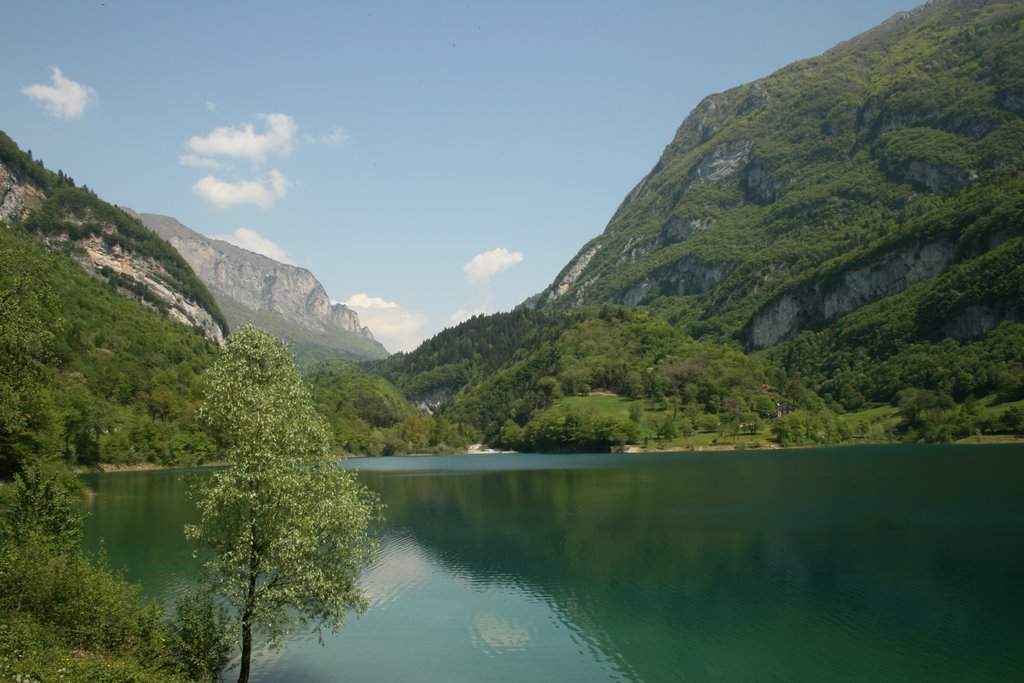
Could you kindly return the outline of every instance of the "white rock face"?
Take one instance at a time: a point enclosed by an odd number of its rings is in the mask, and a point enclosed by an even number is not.
[[[749,160],[753,149],[753,142],[748,140],[742,140],[724,145],[702,159],[696,171],[698,180],[714,185],[720,184],[740,171]]]
[[[953,242],[943,240],[931,243],[906,245],[882,254],[871,264],[853,268],[842,273],[830,284],[824,285],[820,283],[779,296],[754,316],[747,330],[748,344],[757,349],[770,347],[793,336],[810,322],[816,320],[828,320],[851,312],[871,302],[899,293],[916,284],[930,280],[947,270],[953,261],[955,250]]]
[[[41,206],[45,197],[41,189],[32,184],[15,176],[4,164],[0,164],[0,222],[12,223],[22,219],[32,210]]]
[[[602,245],[595,245],[579,256],[568,271],[559,282],[555,289],[549,295],[549,300],[553,300],[565,294],[578,280],[594,256],[600,249]]]
[[[343,304],[332,303],[322,284],[306,269],[282,263],[222,241],[208,238],[190,229],[171,217],[154,214],[137,214],[144,224],[175,247],[215,295],[228,297],[254,311],[271,311],[307,329],[318,332],[330,332],[330,326],[339,327],[373,341],[372,331],[361,325],[357,314]]]
[[[78,243],[84,252],[74,257],[85,270],[93,272],[109,269],[145,286],[167,306],[166,316],[182,324],[202,330],[204,337],[219,345],[224,344],[224,331],[213,319],[210,313],[165,284],[167,272],[163,266],[153,259],[125,252],[118,246],[109,247],[99,236],[94,235]]]
[[[929,280],[945,271],[953,261],[954,245],[947,241],[926,244],[886,253],[876,263],[845,272],[841,277],[840,284],[824,294],[820,312],[828,319],[848,313],[872,301],[898,293],[915,284]]]

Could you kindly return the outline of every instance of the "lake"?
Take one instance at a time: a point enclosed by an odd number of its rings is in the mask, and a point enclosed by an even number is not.
[[[363,459],[346,462],[388,505],[379,561],[361,578],[372,606],[320,645],[315,638],[297,637],[280,653],[263,653],[254,660],[254,680],[263,681],[832,681],[1017,681],[1024,670],[1024,448],[1017,446],[903,446],[730,453],[553,455],[488,455]],[[96,492],[83,541],[90,551],[104,543],[110,563],[154,597],[167,602],[193,584],[200,570],[181,528],[196,515],[185,494],[187,479],[203,473],[166,471],[85,476]]]

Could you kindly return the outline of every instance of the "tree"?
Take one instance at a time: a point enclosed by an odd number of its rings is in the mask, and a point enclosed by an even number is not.
[[[205,565],[204,584],[231,607],[241,634],[240,683],[248,681],[254,630],[259,629],[271,647],[279,647],[284,637],[300,627],[338,632],[349,609],[363,611],[368,603],[356,583],[360,570],[371,561],[377,546],[370,533],[370,523],[381,515],[379,499],[357,482],[353,474],[328,461],[329,441],[325,421],[315,410],[308,389],[302,384],[289,351],[274,337],[249,325],[228,338],[222,355],[206,373],[205,400],[198,417],[212,430],[222,456],[235,464],[206,478],[195,494],[202,521],[186,528],[186,536],[212,551],[213,557]]]
[[[50,358],[54,338],[62,323],[56,312],[57,303],[45,277],[47,264],[39,249],[32,245],[16,241],[4,229],[0,236],[0,397],[0,477],[9,477],[21,469],[25,455],[22,451],[26,442],[34,441],[27,434],[42,435],[53,418],[53,407],[44,389],[46,384],[45,364]]]

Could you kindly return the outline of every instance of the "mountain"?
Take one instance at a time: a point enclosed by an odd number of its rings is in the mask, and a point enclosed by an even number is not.
[[[374,367],[416,402],[474,430],[490,445],[520,449],[604,449],[648,440],[673,447],[719,446],[745,433],[756,444],[834,444],[852,439],[936,441],[1020,433],[1024,426],[1024,59],[1024,3],[935,0],[835,47],[824,55],[792,64],[761,80],[705,98],[684,121],[650,173],[625,197],[602,234],[585,244],[550,285],[511,313],[474,318]]]
[[[816,57],[792,64],[763,79],[705,98],[686,118],[650,173],[627,195],[602,234],[585,244],[550,286],[524,304],[536,308],[571,308],[604,302],[656,308],[698,337],[739,341],[747,350],[768,349],[806,332],[824,332],[852,322],[854,313],[901,296],[900,312],[919,322],[904,342],[979,339],[1005,320],[1022,321],[1021,274],[1012,270],[995,281],[987,274],[993,265],[1019,263],[1024,226],[1024,4],[975,0],[932,0]],[[956,295],[937,307],[941,292]]]
[[[172,247],[133,218],[104,201],[60,171],[53,173],[19,149],[8,136],[0,134],[0,396],[0,480],[18,472],[26,463],[59,459],[70,465],[93,466],[100,462],[127,463],[197,464],[213,456],[214,442],[193,417],[201,396],[200,373],[213,362],[227,324],[209,291]]]
[[[357,314],[342,304],[332,302],[321,283],[306,269],[279,262],[220,240],[208,238],[190,229],[172,217],[153,214],[134,214],[147,226],[174,246],[213,293],[232,326],[252,322],[288,341],[302,364],[333,358],[356,360],[380,359],[388,353],[373,337],[369,329],[361,325]]]
[[[0,222],[21,227],[51,249],[64,252],[92,276],[109,284],[122,294],[158,311],[166,317],[193,328],[212,342],[221,343],[227,328],[226,320],[210,293],[189,266],[173,248],[134,218],[100,199],[86,187],[77,188],[73,179],[61,172],[51,173],[25,153],[5,134],[0,131]]]

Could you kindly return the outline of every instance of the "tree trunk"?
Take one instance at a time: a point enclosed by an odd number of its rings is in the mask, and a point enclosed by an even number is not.
[[[242,643],[241,658],[238,683],[248,683],[250,672],[250,666],[252,647],[252,636],[250,620],[248,613],[243,616],[242,633]]]

